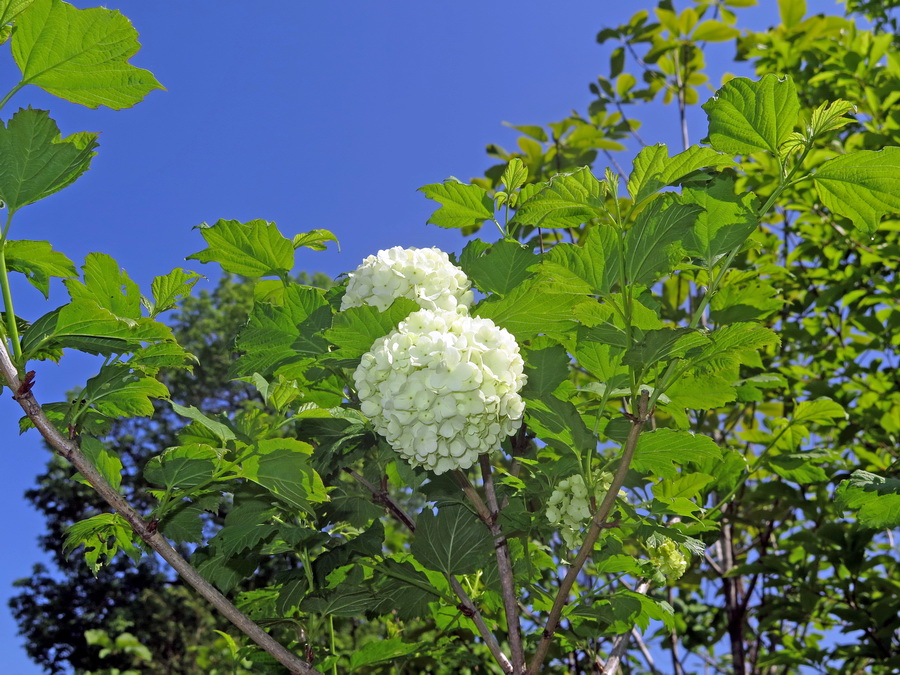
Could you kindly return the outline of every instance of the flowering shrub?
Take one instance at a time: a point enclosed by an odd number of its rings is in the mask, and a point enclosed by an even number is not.
[[[595,482],[593,495],[589,495],[588,490],[583,477],[579,474],[572,475],[560,481],[551,495],[549,499],[546,511],[547,519],[553,524],[559,527],[560,532],[567,546],[571,549],[577,548],[581,543],[581,535],[585,525],[592,515],[590,507],[590,497],[594,496],[596,504],[602,501],[612,482],[613,475],[603,471]]]
[[[372,420],[376,430],[386,438],[392,447],[412,464],[424,466],[438,474],[453,469],[465,469],[471,466],[480,454],[491,452],[503,438],[515,432],[521,426],[524,404],[518,393],[526,381],[523,360],[514,337],[488,319],[473,317],[446,310],[420,310],[407,317],[394,332],[377,340],[363,357],[354,375],[362,412]]]
[[[470,282],[463,271],[451,263],[446,253],[434,247],[423,249],[411,248],[405,249],[398,246],[368,256],[358,268],[350,274],[346,292],[342,301],[341,310],[364,305],[373,306],[384,312],[397,297],[405,297],[416,302],[424,309],[437,309],[453,311],[466,311],[473,302],[474,298]]]

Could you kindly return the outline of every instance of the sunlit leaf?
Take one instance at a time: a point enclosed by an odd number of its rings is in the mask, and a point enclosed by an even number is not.
[[[477,226],[494,217],[494,206],[493,202],[484,189],[474,185],[464,184],[454,180],[449,180],[443,183],[429,184],[418,189],[430,199],[439,202],[442,206],[431,215],[427,222],[445,228],[463,228]]]
[[[76,276],[77,272],[73,262],[61,252],[53,251],[50,243],[45,241],[33,241],[11,240],[6,242],[4,252],[8,269],[22,273],[28,278],[29,282],[43,294],[45,298],[49,298],[49,281],[50,277],[68,278]]]

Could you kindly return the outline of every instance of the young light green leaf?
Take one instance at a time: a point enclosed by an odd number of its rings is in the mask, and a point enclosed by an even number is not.
[[[33,203],[70,185],[88,169],[97,144],[97,134],[79,134],[63,139],[56,124],[45,110],[19,109],[5,126],[0,120],[0,157],[4,158],[0,166],[0,196],[10,213],[14,213],[23,206]]]
[[[131,65],[127,61],[139,50],[138,35],[130,21],[119,12],[102,8],[78,9],[60,0],[35,0],[19,17],[12,43],[12,54],[22,73],[22,84],[33,84],[56,96],[92,108],[102,105],[115,109],[127,108],[142,100],[151,90],[164,88],[150,72]]]
[[[806,13],[806,0],[778,0],[779,11],[782,24],[787,28],[792,28],[801,22]]]
[[[83,435],[80,442],[81,450],[93,465],[110,484],[117,491],[121,485],[123,465],[119,456],[104,445],[101,441],[91,436]]]
[[[695,204],[703,209],[699,214],[690,231],[683,241],[683,245],[688,253],[702,258],[710,265],[714,264],[718,257],[741,245],[756,228],[758,223],[756,214],[757,208],[755,196],[751,193],[735,194],[734,177],[727,175],[719,175],[705,186],[698,188],[684,188],[682,192],[683,199],[686,204]]]
[[[467,574],[474,573],[484,568],[490,558],[493,546],[489,530],[475,515],[464,506],[456,504],[448,504],[440,507],[436,516],[427,508],[418,518],[415,536],[410,551],[424,567],[448,574]]]
[[[810,120],[810,129],[812,137],[817,137],[831,131],[839,129],[854,120],[845,116],[847,113],[856,111],[856,106],[850,102],[840,99],[830,102],[826,101],[821,104],[812,112]]]
[[[142,552],[133,542],[134,534],[128,524],[120,515],[111,513],[102,513],[87,519],[77,522],[67,529],[62,551],[66,556],[81,545],[85,546],[85,561],[95,576],[100,568],[111,560],[120,548],[135,561],[140,559]]]
[[[618,250],[616,241],[617,235],[613,228],[606,226],[600,226],[590,230],[580,245],[564,243],[556,245],[545,254],[545,259],[563,266],[588,284],[592,292],[601,295],[607,295],[616,282],[618,275]]]
[[[478,256],[465,256],[466,265],[462,269],[475,285],[483,292],[506,295],[533,274],[528,269],[540,259],[536,255],[517,242],[504,240],[496,243]]]
[[[11,22],[34,1],[32,0],[0,0],[0,26]]]
[[[326,242],[331,241],[335,241],[340,251],[340,245],[336,236],[328,230],[322,229],[315,229],[308,232],[295,235],[292,241],[293,248],[306,247],[316,251],[323,251],[327,249]]]
[[[709,338],[699,331],[685,328],[662,328],[655,330],[648,331],[643,338],[626,352],[622,359],[623,364],[645,369],[659,362],[682,357],[690,351],[703,347],[709,343]]]
[[[77,276],[77,271],[72,261],[61,252],[53,251],[50,243],[45,241],[12,240],[6,242],[4,252],[8,269],[19,272],[25,275],[29,282],[43,294],[45,298],[49,298],[49,279],[52,277],[69,278]]]
[[[825,397],[821,397],[814,400],[800,402],[795,409],[791,418],[793,422],[800,423],[816,423],[826,425],[832,425],[836,419],[845,419],[848,417],[846,412],[842,406],[830,398]]]
[[[900,192],[896,189],[900,181],[900,147],[886,147],[879,151],[863,150],[840,156],[823,163],[813,176],[816,188],[822,201],[832,212],[850,219],[854,226],[869,234],[874,233],[883,215],[900,213]]]
[[[900,480],[893,478],[887,478],[866,471],[855,470],[849,479],[841,483],[836,494],[837,501],[845,509],[856,509],[859,522],[864,526],[875,529],[891,529],[900,527]]]
[[[511,332],[519,340],[526,340],[542,334],[558,334],[567,332],[577,326],[573,311],[574,305],[585,299],[583,294],[559,292],[558,288],[549,277],[540,276],[532,278],[521,284],[501,299],[495,296],[478,304],[473,311],[474,315],[491,319],[495,323]]]
[[[575,226],[588,222],[605,212],[606,185],[597,180],[590,171],[589,167],[584,167],[570,174],[557,175],[541,187],[537,193],[521,203],[513,221],[519,225],[529,225],[547,228],[563,228]]]
[[[506,192],[510,194],[522,187],[527,179],[528,175],[528,170],[520,158],[514,158],[510,160],[501,177],[501,183],[505,186]]]
[[[635,470],[665,478],[677,478],[678,472],[675,465],[680,465],[708,460],[716,460],[722,457],[722,450],[710,437],[685,431],[680,431],[664,428],[643,433],[639,439],[632,464]]]
[[[745,154],[761,151],[768,151],[777,155],[781,144],[789,137],[797,123],[800,107],[794,84],[791,78],[779,79],[776,75],[768,74],[758,81],[753,81],[746,78],[734,78],[717,91],[714,97],[702,106],[709,119],[709,142],[714,149],[724,153]]]
[[[307,456],[312,453],[312,447],[295,439],[274,439],[270,441],[262,441],[257,444],[257,452],[244,460],[242,466],[244,474],[248,479],[260,485],[292,507],[312,513],[311,504],[328,501],[328,496],[320,476],[309,464]]]
[[[169,398],[169,392],[165,385],[151,377],[144,377],[134,373],[127,364],[105,364],[98,374],[87,381],[85,388],[79,394],[80,398],[101,414],[111,418],[141,416],[151,416],[154,410],[151,398]]]
[[[755,355],[759,349],[765,346],[779,344],[780,338],[772,330],[760,324],[746,322],[726,325],[709,334],[710,344],[699,353],[689,359],[690,368],[696,373],[701,374],[714,373],[733,368]]]
[[[64,282],[73,303],[93,303],[127,322],[132,323],[141,317],[141,296],[137,284],[130,279],[125,271],[120,269],[117,262],[109,255],[101,253],[89,253],[82,268],[84,282],[74,279],[69,279]]]
[[[235,220],[220,219],[212,226],[203,225],[199,227],[201,234],[208,244],[208,248],[187,257],[203,263],[218,262],[225,271],[250,277],[279,276],[286,276],[294,266],[294,245],[281,234],[274,223],[258,219],[250,221],[245,224]]]
[[[485,190],[478,186],[467,184],[451,179],[443,183],[429,184],[418,189],[427,197],[443,205],[431,215],[427,222],[445,228],[462,228],[479,226],[485,221],[494,218],[494,206],[493,202]]]
[[[170,404],[174,412],[180,416],[188,418],[204,427],[213,433],[223,444],[230,440],[237,438],[231,428],[224,424],[210,418],[193,406],[184,407],[171,400]]]
[[[202,276],[194,272],[187,272],[181,268],[177,268],[165,275],[155,277],[151,285],[151,290],[154,298],[154,302],[150,313],[152,317],[176,307],[178,302],[189,295],[193,287]]]
[[[734,163],[732,159],[708,147],[694,146],[670,158],[667,147],[663,144],[644,147],[634,159],[632,172],[628,180],[627,189],[636,205],[657,193],[662,188],[676,184],[697,170],[707,167],[718,167],[729,166]]]
[[[696,26],[691,37],[696,42],[704,41],[711,42],[716,42],[727,41],[739,36],[741,30],[716,20],[706,20]]]
[[[639,285],[649,285],[673,270],[676,263],[681,254],[678,248],[672,245],[681,240],[689,233],[702,210],[698,205],[678,203],[675,195],[667,196],[650,203],[638,216],[636,222],[625,235],[625,267],[627,283]]]

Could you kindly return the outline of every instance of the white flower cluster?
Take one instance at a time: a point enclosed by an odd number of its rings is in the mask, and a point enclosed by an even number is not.
[[[354,377],[362,411],[396,451],[414,465],[420,465],[440,474],[452,469],[469,469],[480,454],[493,451],[502,439],[516,431],[522,423],[524,404],[518,393],[525,382],[524,365],[517,343],[511,334],[488,319],[471,317],[464,312],[422,309],[411,314],[390,334],[377,340],[363,357]]]
[[[552,493],[547,505],[546,515],[550,523],[559,527],[560,532],[569,549],[578,548],[581,544],[584,526],[591,516],[589,491],[581,474],[575,474],[560,481]],[[604,471],[595,479],[593,495],[597,504],[601,502],[612,484],[613,475]]]
[[[368,256],[354,272],[350,273],[347,288],[342,300],[341,310],[366,305],[374,306],[380,311],[385,311],[396,298],[403,297],[413,300],[425,309],[439,309],[453,311],[465,311],[473,304],[474,298],[470,282],[463,271],[451,263],[447,254],[436,248],[419,249],[413,248],[404,249],[398,246]]]
[[[683,575],[687,568],[688,564],[686,557],[679,549],[678,545],[672,539],[666,539],[666,541],[658,546],[650,548],[650,560],[664,576],[671,580],[677,580]]]

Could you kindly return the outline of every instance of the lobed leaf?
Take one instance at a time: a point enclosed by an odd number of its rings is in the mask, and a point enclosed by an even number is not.
[[[10,240],[5,243],[4,252],[8,269],[19,272],[25,275],[29,282],[43,294],[45,298],[49,298],[49,281],[50,277],[69,278],[77,276],[77,271],[72,261],[61,252],[53,251],[50,243],[45,241]]]
[[[732,159],[710,148],[698,146],[692,146],[686,150],[672,157],[668,157],[668,147],[662,143],[645,147],[634,158],[632,172],[627,183],[627,189],[634,203],[638,205],[665,187],[675,185],[701,168],[729,166],[733,164]]]
[[[258,219],[243,223],[236,220],[227,220],[221,219],[211,226],[201,225],[199,229],[209,248],[186,257],[203,263],[216,262],[227,272],[254,278],[268,276],[286,276],[294,266],[294,245],[281,234],[274,223]]]
[[[439,507],[437,516],[426,509],[417,520],[416,532],[410,551],[424,567],[448,574],[467,574],[474,573],[484,568],[490,557],[493,547],[491,536],[486,526],[470,511],[464,506],[456,504],[449,504]]]
[[[484,221],[494,219],[494,206],[493,202],[485,190],[475,185],[464,184],[452,179],[442,183],[429,184],[418,189],[429,198],[443,205],[431,215],[427,222],[445,228],[463,228],[480,226]]]

